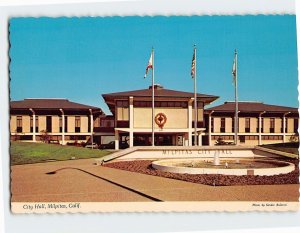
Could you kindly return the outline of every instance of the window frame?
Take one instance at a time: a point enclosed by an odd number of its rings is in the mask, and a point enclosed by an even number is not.
[[[36,115],[35,118],[36,133],[37,132],[39,132],[39,116]]]
[[[79,116],[75,116],[75,131],[76,133],[80,133],[81,127],[80,128],[81,124],[81,117]]]
[[[270,133],[274,133],[275,131],[275,118],[273,117],[271,118],[270,119],[270,129],[269,127]]]
[[[63,126],[62,121],[63,123],[63,117],[61,116],[59,116],[59,132],[62,133]]]
[[[295,134],[298,134],[299,120],[298,118],[294,118],[294,122],[293,127],[294,128],[293,131]]]
[[[246,117],[245,120],[245,131],[246,133],[250,133],[251,127],[251,121],[250,117]]]
[[[226,118],[225,117],[221,117],[220,122],[220,131],[221,133],[225,133],[226,129]]]
[[[22,116],[17,116],[16,119],[16,132],[18,133],[22,133],[23,131],[23,126],[22,128],[23,121]]]

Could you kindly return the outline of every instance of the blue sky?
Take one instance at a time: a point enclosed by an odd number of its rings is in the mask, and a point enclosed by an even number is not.
[[[235,47],[239,55],[238,79],[239,100],[261,101],[270,104],[298,107],[298,99],[297,49],[296,40],[296,19],[294,15],[276,16],[261,16],[204,16],[182,17],[100,17],[70,18],[14,18],[10,20],[10,55],[11,59],[10,68],[10,92],[12,101],[27,98],[66,98],[73,101],[100,107],[108,114],[108,109],[100,94],[106,93],[147,88],[151,83],[150,75],[145,79],[143,78],[152,47],[155,47],[155,75],[156,83],[162,84],[165,88],[193,92],[193,81],[190,75],[193,45],[197,43],[197,92],[221,96],[212,106],[234,99],[234,90],[231,72]]]

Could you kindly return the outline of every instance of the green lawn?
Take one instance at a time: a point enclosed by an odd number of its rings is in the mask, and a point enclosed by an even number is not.
[[[294,154],[299,155],[298,149],[299,145],[299,143],[295,142],[289,142],[287,143],[281,143],[265,145],[261,146],[263,147],[276,150],[290,153]]]
[[[65,146],[53,144],[38,143],[20,142],[16,142],[12,141],[10,149],[11,165],[27,164],[32,163],[46,162],[50,161],[55,160],[59,161],[68,160],[75,156],[76,159],[93,158],[98,158],[102,157],[111,153],[111,152],[105,150],[82,148],[84,147]]]

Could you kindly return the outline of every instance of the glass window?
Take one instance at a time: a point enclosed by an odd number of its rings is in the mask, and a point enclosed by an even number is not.
[[[36,132],[39,132],[39,118],[37,115],[35,118],[36,130]]]
[[[239,136],[239,138],[241,143],[245,143],[246,139],[247,138],[243,135]]]
[[[298,120],[296,117],[294,120],[294,133],[298,134]]]
[[[250,118],[245,118],[245,132],[249,133],[250,131]]]
[[[187,108],[188,104],[186,101],[155,101],[155,107],[170,108]],[[133,107],[152,107],[152,101],[134,101],[133,105],[135,106]],[[121,107],[121,105],[122,104],[118,103],[117,107]],[[199,106],[198,107],[199,109]]]
[[[221,118],[221,132],[225,132],[225,118]]]
[[[175,102],[175,107],[181,107],[181,103],[183,102]]]
[[[22,116],[17,116],[17,132],[22,132]]]
[[[33,116],[30,116],[30,132],[33,132]]]
[[[166,106],[170,108],[174,108],[175,106],[175,102],[167,101],[166,102]],[[163,102],[164,102],[164,101],[163,100]]]
[[[128,100],[118,100],[116,103],[117,107],[128,107],[129,105],[129,104]]]
[[[59,116],[59,132],[62,132],[62,116]]]
[[[275,118],[270,118],[270,133],[274,133],[275,125]]]
[[[161,107],[167,107],[168,105],[169,104],[165,101],[164,101],[162,102],[161,103]]]
[[[246,128],[250,128],[250,118],[246,118],[245,121],[245,126]]]
[[[199,102],[198,100],[197,105],[198,110],[200,108],[204,108],[204,103],[203,102]]]
[[[75,116],[75,127],[80,127],[80,116]]]
[[[80,132],[80,116],[75,116],[75,132]]]
[[[270,118],[270,128],[275,128],[275,118]]]
[[[22,116],[17,116],[17,127],[22,127]]]
[[[63,117],[65,118],[65,132],[68,132],[68,116]],[[66,138],[66,140],[67,140],[67,139]]]

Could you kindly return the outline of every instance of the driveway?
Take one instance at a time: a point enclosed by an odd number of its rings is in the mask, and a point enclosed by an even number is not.
[[[16,165],[11,167],[11,184],[12,202],[133,202],[162,201],[282,201],[298,201],[299,195],[299,185],[295,184],[287,185],[259,185],[214,187],[200,184],[191,183],[183,181],[148,175],[105,167],[95,165],[95,159],[83,159],[81,160],[76,160],[42,163],[26,165]]]

